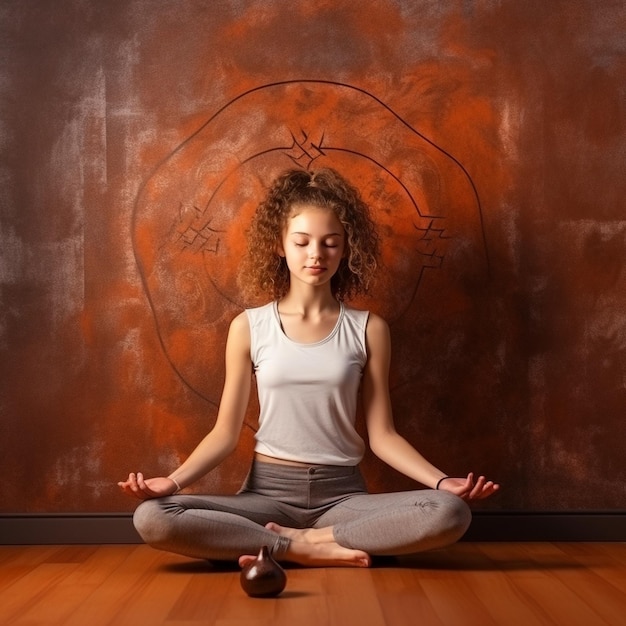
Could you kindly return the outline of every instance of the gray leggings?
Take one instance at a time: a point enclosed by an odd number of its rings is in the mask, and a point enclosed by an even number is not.
[[[294,528],[317,528],[332,527],[335,541],[343,547],[362,550],[373,556],[411,554],[455,543],[466,532],[471,520],[469,508],[462,499],[446,491],[424,490],[369,495],[358,467],[317,466],[297,467],[255,461],[239,494],[226,496],[181,495],[143,501],[134,514],[135,527],[144,541],[153,547],[197,558],[213,560],[236,560],[241,554],[255,554],[266,544],[276,559],[282,559],[291,541],[264,528],[269,521]]]

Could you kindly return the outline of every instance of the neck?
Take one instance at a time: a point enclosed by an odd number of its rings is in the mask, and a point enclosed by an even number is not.
[[[292,285],[286,295],[280,302],[283,308],[288,308],[303,314],[321,312],[331,310],[337,310],[339,306],[337,299],[333,296],[329,288],[318,289],[316,288],[299,288]]]

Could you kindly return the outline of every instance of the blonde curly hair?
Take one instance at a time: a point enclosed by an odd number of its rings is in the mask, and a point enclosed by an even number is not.
[[[332,210],[342,224],[346,233],[345,254],[336,273],[331,280],[331,289],[334,296],[341,301],[367,292],[377,268],[380,249],[380,239],[368,206],[362,199],[358,190],[337,172],[329,167],[313,171],[294,169],[286,171],[277,177],[258,206],[248,231],[248,249],[239,270],[239,283],[245,297],[253,299],[260,296],[270,297],[277,300],[285,296],[289,289],[290,275],[285,259],[278,253],[283,231],[296,205],[308,204]]]

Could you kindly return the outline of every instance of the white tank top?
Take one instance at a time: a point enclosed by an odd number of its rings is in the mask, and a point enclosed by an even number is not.
[[[256,376],[260,408],[259,428],[256,434],[255,451],[276,458],[314,464],[353,466],[360,462],[364,454],[365,444],[355,429],[357,397],[363,369],[366,363],[365,331],[369,313],[341,305],[337,323],[329,335],[319,342],[303,344],[291,340],[283,333],[276,301],[263,306],[247,310],[251,333],[251,356]]]

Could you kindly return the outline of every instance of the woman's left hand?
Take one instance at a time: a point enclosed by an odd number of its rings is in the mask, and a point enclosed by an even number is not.
[[[460,497],[464,500],[469,501],[484,499],[492,495],[499,490],[500,485],[489,480],[480,475],[476,481],[471,471],[466,478],[447,477],[439,483],[439,490],[443,490],[448,491]]]

